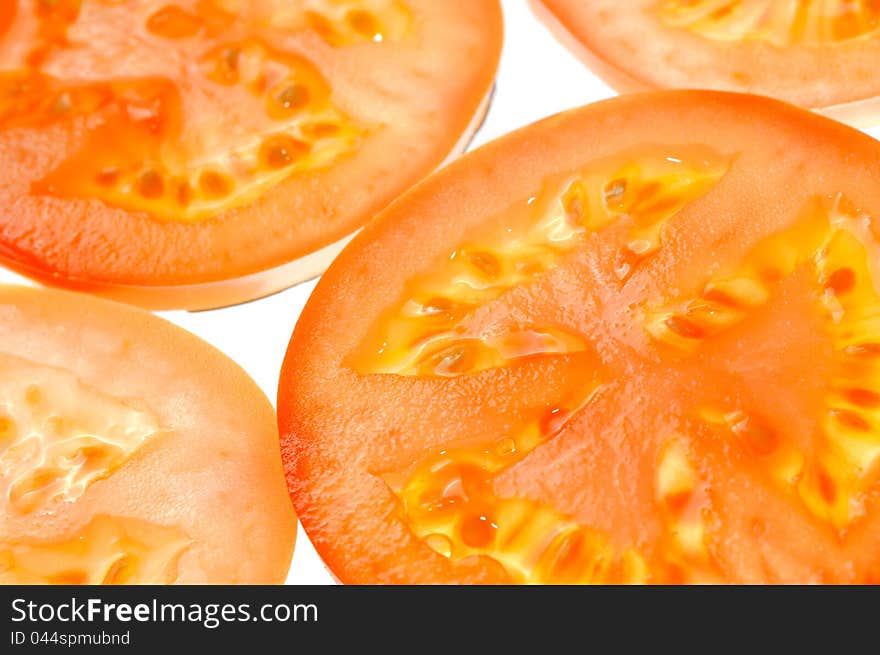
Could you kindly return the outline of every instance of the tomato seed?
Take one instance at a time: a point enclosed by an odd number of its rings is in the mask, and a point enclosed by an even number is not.
[[[356,9],[349,11],[346,15],[346,19],[351,28],[364,37],[375,42],[381,42],[384,38],[377,20],[370,12],[364,10]]]
[[[846,410],[834,410],[830,413],[836,420],[844,426],[851,429],[863,432],[867,432],[871,430],[871,424],[865,419],[857,413]]]
[[[266,166],[272,169],[280,169],[288,166],[300,159],[309,152],[310,146],[306,143],[287,135],[278,135],[266,140],[261,147],[261,157]]]
[[[298,84],[283,87],[273,98],[275,103],[282,108],[287,111],[293,112],[301,109],[307,105],[310,99],[310,95],[309,91],[305,86]]]
[[[228,196],[231,192],[233,186],[231,181],[225,176],[215,171],[204,171],[199,178],[199,188],[205,195],[211,198],[222,198]]]
[[[142,173],[139,178],[137,184],[138,191],[144,198],[153,199],[159,198],[164,194],[165,186],[161,175],[157,172],[153,170],[147,170]]]
[[[870,390],[861,388],[851,388],[843,391],[844,398],[853,404],[866,408],[875,408],[880,406],[880,394]]]
[[[705,335],[705,331],[697,325],[683,317],[674,315],[667,318],[664,323],[669,330],[679,336],[688,339],[702,339]]]
[[[854,287],[856,283],[856,276],[854,271],[850,268],[845,267],[835,270],[828,278],[825,284],[825,288],[830,290],[836,295],[842,295],[851,291]]]

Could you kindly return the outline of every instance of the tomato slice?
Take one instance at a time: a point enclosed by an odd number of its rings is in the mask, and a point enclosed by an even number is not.
[[[225,0],[13,0],[0,9],[0,215],[0,262],[45,282],[111,296],[153,308],[218,306],[263,295],[319,273],[354,231],[387,203],[462,147],[485,110],[501,48],[501,16],[497,0],[264,0],[245,2]]]
[[[196,337],[141,310],[69,292],[0,286],[0,584],[280,583],[286,578],[294,543],[296,521],[284,487],[273,408],[257,386],[236,364]]]
[[[818,109],[840,120],[864,126],[875,124],[880,120],[880,79],[873,68],[880,57],[880,3],[875,0],[836,0],[784,2],[773,0],[632,0],[624,3],[610,0],[539,0],[534,7],[551,28],[612,85],[622,90],[644,90],[658,88],[704,88],[754,93],[776,97],[804,107]]]
[[[708,91],[668,91],[624,96],[549,118],[491,143],[434,174],[391,205],[347,247],[319,283],[293,334],[281,378],[278,407],[288,485],[302,524],[336,577],[351,583],[516,583],[869,582],[880,577],[880,143],[844,125],[768,98]]]

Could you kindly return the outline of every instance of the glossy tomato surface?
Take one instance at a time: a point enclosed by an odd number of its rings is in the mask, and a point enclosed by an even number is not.
[[[501,49],[501,15],[497,0],[177,0],[8,0],[0,11],[0,262],[42,281],[107,295],[154,308],[204,308],[228,304],[266,294],[321,272],[346,238],[395,197],[462,147],[485,108]]]
[[[266,397],[236,364],[196,337],[141,310],[69,292],[0,286],[0,583],[11,584],[265,584],[285,581],[294,544],[296,520],[284,487],[274,411]]]
[[[875,0],[814,0],[798,1],[758,0],[596,0],[532,0],[538,15],[546,19],[555,32],[614,86],[623,90],[658,88],[703,88],[746,92],[772,96],[806,107],[818,109],[836,118],[859,125],[880,124],[880,80],[875,69],[880,56],[880,3]]]
[[[846,126],[767,98],[726,93],[674,91],[625,96],[557,115],[484,146],[422,182],[390,206],[351,243],[321,279],[294,332],[281,376],[278,405],[286,479],[302,524],[332,572],[345,583],[524,583],[869,582],[880,577],[880,286],[877,267],[880,206],[880,143]]]

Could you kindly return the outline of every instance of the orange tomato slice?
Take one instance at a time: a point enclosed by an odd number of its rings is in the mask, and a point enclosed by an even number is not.
[[[288,485],[303,525],[333,573],[345,583],[782,583],[878,581],[880,567],[880,143],[846,126],[768,98],[707,91],[675,91],[625,96],[545,119],[479,149],[422,182],[387,209],[349,245],[320,281],[293,334],[279,387],[278,408]]]

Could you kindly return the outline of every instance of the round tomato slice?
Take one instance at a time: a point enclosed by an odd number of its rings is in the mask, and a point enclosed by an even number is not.
[[[263,393],[238,365],[196,337],[141,310],[69,292],[0,286],[0,584],[53,584],[280,583],[285,579],[293,550],[296,520],[283,481],[274,411]]]
[[[352,233],[388,202],[462,148],[485,109],[502,45],[501,15],[497,0],[263,0],[244,2],[225,0],[12,0],[0,12],[0,262],[41,281],[106,295],[152,308],[207,308],[264,295],[319,273]]]
[[[288,485],[301,521],[326,563],[342,581],[354,583],[518,583],[867,582],[880,576],[880,143],[839,123],[767,98],[718,92],[671,91],[624,96],[549,118],[487,145],[435,174],[393,203],[350,244],[322,278],[295,329],[282,373],[278,407]]]
[[[876,124],[880,117],[880,80],[874,68],[880,57],[880,3],[875,0],[845,0],[780,2],[776,0],[631,0],[623,3],[612,0],[540,0],[534,4],[540,16],[609,83],[622,90],[662,88],[708,88],[770,95],[860,125]]]

